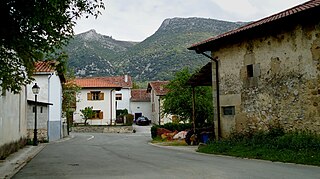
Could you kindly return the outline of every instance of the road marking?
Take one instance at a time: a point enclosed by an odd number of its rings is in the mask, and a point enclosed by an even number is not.
[[[88,140],[88,141],[94,138],[94,136],[92,136],[86,140]]]

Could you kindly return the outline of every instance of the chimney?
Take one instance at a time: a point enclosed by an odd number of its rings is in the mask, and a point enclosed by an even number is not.
[[[125,75],[125,80],[124,78],[125,82],[128,82],[128,75]]]

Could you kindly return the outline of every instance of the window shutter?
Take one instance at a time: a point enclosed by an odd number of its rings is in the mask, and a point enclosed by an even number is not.
[[[104,93],[99,93],[99,100],[104,100]]]
[[[99,114],[99,119],[103,119],[103,112],[101,110]]]
[[[87,93],[87,100],[92,100],[92,94],[91,93]]]

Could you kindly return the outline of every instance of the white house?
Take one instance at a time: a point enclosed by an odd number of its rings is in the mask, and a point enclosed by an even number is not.
[[[92,107],[95,114],[92,118],[87,121],[90,125],[109,125],[114,123],[116,118],[116,111],[122,109],[130,110],[130,100],[132,84],[131,76],[123,75],[125,76],[105,77],[100,77],[78,78],[74,80],[76,84],[81,87],[80,91],[77,95],[76,109],[74,114],[73,119],[75,123],[83,123],[84,121],[81,111],[83,109],[86,107]]]
[[[157,124],[164,124],[170,122],[172,122],[172,116],[169,114],[165,114],[162,112],[163,96],[167,95],[168,89],[164,87],[170,82],[166,81],[152,81],[154,82],[149,82],[148,85],[147,92],[150,93],[151,97],[151,102],[152,114],[151,119],[152,123]]]
[[[59,74],[55,69],[56,61],[40,61],[35,64],[35,71],[33,75],[35,81],[27,86],[27,97],[29,105],[28,109],[28,126],[29,136],[34,135],[32,134],[34,127],[34,115],[31,113],[34,113],[34,107],[33,103],[35,99],[35,96],[32,91],[32,86],[36,83],[40,87],[40,91],[37,97],[38,104],[37,111],[39,115],[39,120],[38,124],[39,130],[38,132],[41,138],[47,133],[48,141],[54,141],[59,139],[63,137],[63,130],[62,109],[62,85],[65,81],[64,76]],[[47,118],[44,116],[47,115]]]
[[[147,93],[147,89],[132,89],[131,92],[131,97],[130,101],[131,105],[130,104],[131,109],[130,110],[133,115],[135,120],[139,117],[144,116],[150,119],[151,119],[152,115],[151,99],[150,94],[151,93]]]
[[[0,158],[4,158],[9,153],[13,153],[12,149],[19,149],[12,146],[19,146],[19,144],[24,144],[26,140],[27,136],[27,112],[26,105],[27,107],[26,91],[26,87],[22,87],[22,91],[18,94],[14,94],[7,91],[2,95],[1,94],[2,92],[0,87]]]

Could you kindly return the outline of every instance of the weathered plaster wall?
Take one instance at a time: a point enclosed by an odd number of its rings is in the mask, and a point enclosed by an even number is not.
[[[307,26],[297,26],[286,32],[282,32],[253,39],[246,40],[241,43],[230,45],[213,52],[211,56],[218,57],[220,69],[220,83],[221,107],[226,106],[235,106],[235,115],[224,115],[221,110],[221,123],[222,135],[226,136],[233,130],[241,131],[250,129],[259,130],[267,130],[270,124],[278,123],[288,130],[308,130],[320,132],[320,77],[319,73],[320,69],[320,24]],[[247,65],[253,65],[253,77],[248,77],[248,69]]]
[[[19,94],[15,94],[11,93],[8,91],[6,91],[5,95],[0,95],[0,148],[5,145],[9,145],[18,142],[22,139],[26,139],[27,135],[27,97],[26,88],[22,86],[22,90]]]

